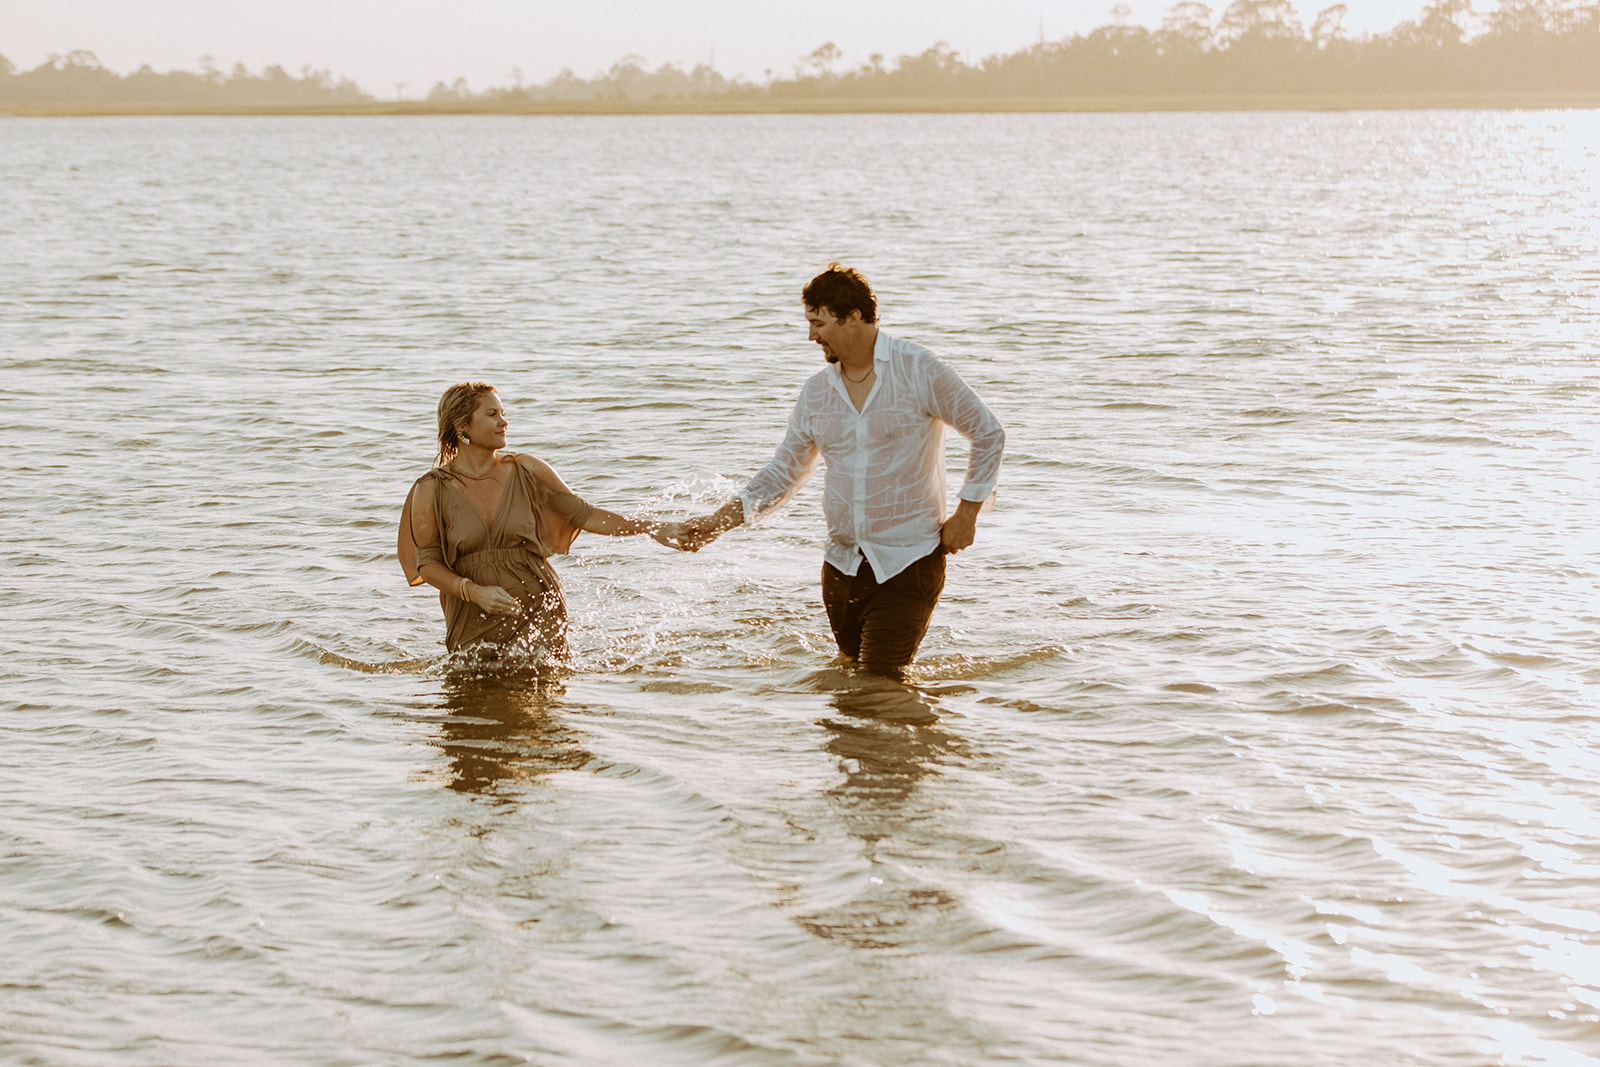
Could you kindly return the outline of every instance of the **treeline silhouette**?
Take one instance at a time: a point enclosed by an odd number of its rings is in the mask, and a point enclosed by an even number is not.
[[[581,79],[566,71],[543,85],[469,91],[464,81],[434,87],[428,102],[445,106],[474,103],[505,108],[558,101],[687,99],[719,96],[855,100],[1237,95],[1579,92],[1600,91],[1600,0],[1502,0],[1496,10],[1477,15],[1470,0],[1435,0],[1387,33],[1351,36],[1344,29],[1347,5],[1337,2],[1304,21],[1290,0],[1234,0],[1215,18],[1209,5],[1188,0],[1169,7],[1158,29],[1126,24],[1127,7],[1113,8],[1116,24],[971,63],[944,42],[888,65],[880,54],[852,69],[835,71],[843,52],[829,41],[798,61],[789,77],[771,75],[763,86],[724,77],[703,65],[686,72],[669,63],[651,72],[641,57],[629,56],[595,78]]]
[[[737,101],[754,108],[811,100],[862,103],[923,100],[1016,100],[1066,98],[1356,95],[1600,93],[1600,0],[1502,0],[1493,11],[1474,13],[1471,0],[1434,0],[1387,33],[1351,35],[1346,32],[1347,5],[1336,2],[1304,20],[1290,0],[1232,0],[1217,16],[1206,3],[1184,0],[1169,7],[1158,29],[1128,23],[1129,8],[1118,3],[1111,25],[973,63],[944,43],[888,64],[880,54],[851,69],[836,70],[843,53],[829,41],[799,60],[788,77],[768,71],[762,84],[724,76],[705,64],[686,70],[669,63],[651,70],[642,56],[628,56],[588,79],[566,70],[544,83],[472,91],[464,79],[436,84],[420,107],[426,110],[531,110],[610,102]],[[0,104],[223,106],[377,105],[351,81],[308,69],[297,79],[274,66],[255,76],[239,65],[226,77],[206,60],[204,72],[156,74],[147,67],[124,77],[107,70],[88,52],[73,52],[22,74],[0,56]]]
[[[1234,0],[1213,23],[1211,9],[1202,2],[1179,2],[1168,10],[1159,29],[1120,23],[970,65],[945,44],[902,58],[890,69],[876,55],[865,65],[838,75],[831,72],[838,50],[828,43],[807,57],[793,79],[773,83],[769,91],[778,94],[917,97],[923,95],[1014,97],[1040,96],[1465,93],[1600,90],[1600,3],[1565,0],[1502,0],[1498,9],[1481,16],[1472,13],[1470,0],[1436,0],[1386,34],[1351,36],[1345,32],[1346,4],[1333,4],[1304,22],[1290,0]]]
[[[20,73],[6,57],[0,55],[0,105],[170,107],[201,105],[220,107],[291,107],[351,104],[374,100],[352,81],[307,68],[297,78],[277,66],[270,66],[257,75],[238,64],[225,76],[208,56],[202,59],[200,73],[181,71],[157,73],[147,65],[125,76],[105,68],[92,52],[77,51],[53,56],[35,69]]]

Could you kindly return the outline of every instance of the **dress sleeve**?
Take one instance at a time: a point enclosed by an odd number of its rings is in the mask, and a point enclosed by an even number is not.
[[[429,563],[444,563],[442,544],[442,530],[437,533],[433,542],[425,546],[416,545],[412,527],[412,506],[418,482],[413,485],[406,498],[399,525],[397,544],[397,558],[409,585],[416,586],[423,584],[424,580],[420,574],[420,568]]]
[[[551,555],[569,553],[573,542],[594,509],[591,505],[576,495],[551,488],[534,477],[540,491],[537,497],[540,536]]]
[[[431,563],[445,565],[443,553],[437,541],[432,544],[415,548],[415,567],[419,571],[422,566]],[[423,582],[419,574],[412,582],[413,585]]]
[[[423,561],[418,560],[418,551],[412,532],[412,503],[415,492],[415,484],[407,495],[399,522],[397,545],[397,558],[408,584],[412,586],[422,584],[423,580],[418,572]]]

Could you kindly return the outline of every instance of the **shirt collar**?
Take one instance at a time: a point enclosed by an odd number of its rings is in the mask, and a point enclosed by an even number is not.
[[[878,363],[888,361],[890,357],[889,346],[892,342],[881,328],[876,332],[873,353],[874,366]],[[841,365],[836,363],[827,364],[827,370],[831,371],[834,379],[842,385],[844,382]]]

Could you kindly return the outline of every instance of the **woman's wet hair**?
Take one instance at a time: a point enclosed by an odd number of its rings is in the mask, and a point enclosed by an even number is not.
[[[811,280],[802,291],[803,304],[808,308],[826,311],[836,319],[843,320],[853,311],[860,311],[863,323],[874,323],[876,318],[876,299],[865,277],[854,269],[832,261],[827,269]]]
[[[494,386],[483,382],[463,382],[451,386],[445,390],[438,403],[437,416],[439,451],[436,460],[436,466],[442,466],[447,463],[459,452],[462,442],[461,428],[469,423],[476,411],[479,399],[486,393],[497,391]]]

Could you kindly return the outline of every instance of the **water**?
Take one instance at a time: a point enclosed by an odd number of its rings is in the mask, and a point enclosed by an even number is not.
[[[782,1064],[1600,1064],[1600,756],[1596,755],[1600,445],[1600,113],[1427,113],[1219,115],[7,120],[0,124],[0,440],[10,458],[10,505],[0,511],[0,1061],[19,1064]],[[443,385],[469,376],[496,382],[510,409],[512,446],[545,457],[587,498],[623,511],[683,516],[719,502],[770,455],[798,384],[820,364],[801,323],[798,287],[832,257],[860,265],[877,284],[888,328],[942,352],[1003,417],[1010,439],[998,505],[957,559],[910,691],[839,673],[817,596],[821,526],[816,485],[770,522],[684,557],[646,541],[586,537],[562,560],[579,669],[563,677],[473,676],[442,664],[437,603],[404,585],[391,554],[399,502],[432,455],[432,408]]]

